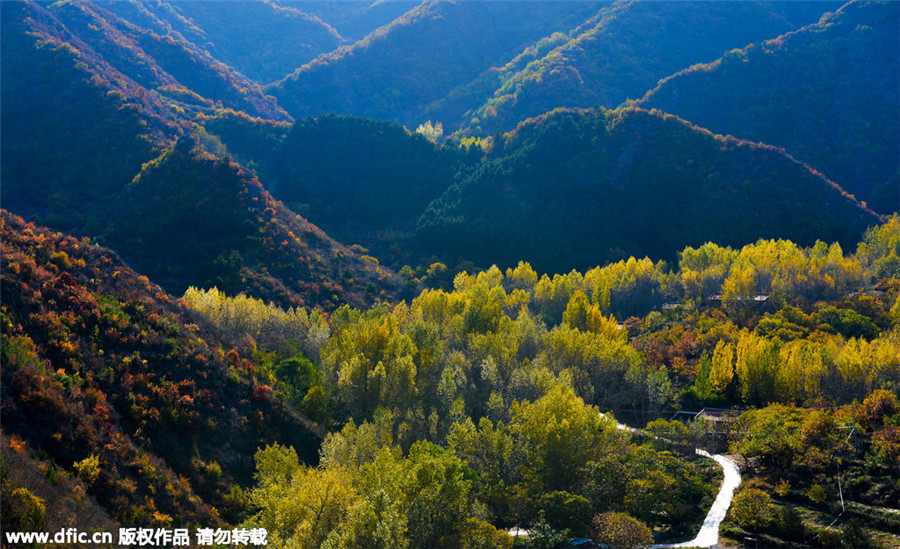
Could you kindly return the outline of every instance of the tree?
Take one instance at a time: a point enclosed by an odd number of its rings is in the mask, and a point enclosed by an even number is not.
[[[275,371],[277,379],[288,386],[288,393],[295,402],[302,401],[303,397],[307,394],[310,388],[317,382],[319,373],[315,366],[308,360],[302,357],[293,357],[281,361]]]
[[[536,523],[530,527],[528,537],[529,545],[534,549],[557,549],[566,545],[570,536],[569,530],[558,530],[554,528],[545,521],[542,514]]]
[[[587,297],[581,290],[575,292],[571,299],[570,299],[562,317],[563,323],[572,328],[585,332],[588,328],[588,322],[590,307],[590,303]]]
[[[721,340],[716,345],[710,365],[709,382],[711,390],[717,394],[724,394],[734,378],[734,346]]]
[[[582,496],[563,491],[554,491],[543,495],[537,500],[537,505],[544,514],[548,524],[557,529],[567,529],[576,533],[583,533],[587,528],[591,514],[591,506],[589,501]]]
[[[752,268],[739,268],[735,266],[722,286],[722,304],[726,311],[737,319],[738,323],[745,322],[751,317],[755,308],[754,298],[757,292],[756,270]]]
[[[671,445],[687,446],[691,445],[693,434],[684,423],[676,420],[669,421],[662,419],[657,419],[647,424],[645,431],[652,437],[651,444],[659,450],[661,450]]]
[[[25,488],[18,488],[4,494],[0,507],[2,507],[5,531],[40,531],[44,529],[46,524],[44,501]]]
[[[741,395],[745,402],[761,404],[773,401],[775,396],[775,379],[778,366],[779,347],[777,342],[743,331],[736,347],[736,372],[740,383]]]
[[[464,549],[511,549],[514,541],[508,533],[502,530],[496,528],[489,523],[476,518],[468,518],[463,524],[460,539],[460,546]]]
[[[734,444],[734,449],[747,459],[760,458],[762,466],[775,468],[783,471],[791,467],[795,458],[801,450],[800,433],[804,415],[802,410],[781,405],[772,405],[765,408],[746,412],[738,418],[735,431],[741,434]]]
[[[406,474],[408,481],[406,489],[409,503],[408,514],[409,535],[411,543],[414,547],[436,547],[441,538],[459,531],[465,518],[470,515],[469,496],[471,481],[464,478],[464,463],[452,453],[430,443],[417,441],[410,450]]]
[[[770,508],[771,499],[769,495],[761,490],[756,488],[747,488],[739,492],[734,498],[730,511],[732,517],[741,527],[751,531],[759,531],[768,523],[770,516]]]
[[[845,547],[859,549],[867,549],[871,547],[879,547],[879,544],[874,543],[868,532],[864,529],[860,520],[854,517],[847,521],[842,531],[842,545]]]
[[[441,139],[443,135],[443,128],[442,123],[438,122],[434,124],[430,120],[417,127],[415,133],[423,136],[434,143],[438,143]]]
[[[595,542],[608,547],[637,548],[646,548],[654,544],[651,530],[645,525],[626,513],[616,512],[607,512],[594,517],[592,524],[592,536]]]
[[[257,485],[251,493],[251,501],[260,510],[248,523],[268,529],[271,547],[318,547],[324,542],[330,533],[346,521],[351,509],[357,504],[358,498],[354,485],[353,476],[346,468],[315,469],[300,465],[294,450],[275,445],[257,452]]]
[[[332,532],[322,545],[322,549],[354,549],[362,547],[369,549],[405,549],[410,545],[407,536],[406,516],[402,512],[398,501],[393,499],[384,490],[379,490],[363,498],[360,504],[354,508],[344,524],[338,531]]]
[[[534,403],[513,402],[511,430],[521,446],[535,480],[548,490],[566,490],[573,486],[580,468],[584,467],[592,457],[603,452],[609,447],[617,443],[619,436],[612,421],[600,415],[595,408],[588,406],[569,388],[556,387]]]

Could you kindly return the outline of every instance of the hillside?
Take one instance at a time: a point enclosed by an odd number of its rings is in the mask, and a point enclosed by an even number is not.
[[[271,97],[264,97],[259,86],[207,52],[205,43],[194,44],[186,40],[182,35],[173,33],[159,34],[120,18],[105,8],[116,4],[81,0],[54,3],[46,6],[47,11],[55,17],[89,49],[92,55],[100,57],[118,71],[141,85],[150,93],[157,93],[169,102],[186,103],[181,107],[190,109],[210,108],[216,104],[245,111],[251,114],[273,118],[284,118],[286,114],[277,107]]]
[[[34,3],[5,2],[0,5],[2,12],[2,54],[3,82],[0,98],[3,125],[2,140],[2,199],[5,207],[24,214],[38,213],[55,215],[54,224],[66,230],[95,223],[106,197],[130,182],[143,163],[149,161],[181,131],[174,110],[157,95],[147,93],[144,88],[109,65],[48,12]]]
[[[555,31],[566,30],[594,12],[599,4],[588,2],[460,2],[433,0],[422,4],[353,45],[341,48],[301,67],[287,78],[266,88],[291,115],[299,118],[332,112],[390,120],[414,128],[428,119],[423,106],[443,97],[456,87],[470,82],[492,67],[501,65],[532,42]]]
[[[677,115],[714,132],[784,147],[789,153],[810,163],[879,212],[897,211],[900,194],[900,59],[897,54],[900,49],[900,6],[895,2],[852,2],[816,24],[778,38],[736,50],[711,63],[692,67],[666,79],[636,104],[649,108],[657,108]]]
[[[838,2],[748,2],[730,3],[704,2],[641,2],[621,1],[599,11],[596,15],[568,33],[548,36],[523,52],[500,69],[496,77],[499,84],[473,112],[468,113],[464,131],[476,135],[490,135],[497,131],[508,131],[521,121],[559,107],[615,107],[627,99],[640,97],[660,79],[695,63],[713,60],[732,48],[741,47],[751,42],[774,37],[785,32],[816,21],[828,7],[837,8]]]
[[[75,506],[90,497],[112,518],[125,525],[160,526],[215,525],[232,523],[245,512],[241,500],[230,488],[233,483],[249,484],[255,450],[266,443],[291,441],[306,461],[315,461],[319,440],[306,421],[273,396],[271,382],[248,355],[230,350],[237,344],[216,335],[216,329],[152,283],[124,265],[114,253],[79,239],[37,227],[3,210],[2,222],[2,407],[5,461],[9,446],[23,456],[14,459],[18,464],[30,454],[44,460],[45,474],[73,490]],[[66,500],[46,500],[48,511],[72,504]],[[18,468],[11,478],[23,480],[24,468]],[[10,497],[4,473],[4,500]]]
[[[319,305],[332,309],[344,303],[362,304],[398,298],[401,285],[396,274],[331,239],[315,226],[286,208],[266,191],[259,182],[238,165],[207,152],[191,138],[183,138],[175,146],[147,165],[129,186],[110,203],[109,227],[104,233],[107,242],[130,262],[174,293],[181,293],[190,285],[207,287],[215,285],[228,292],[245,291],[256,297],[274,301],[283,305]]]
[[[100,238],[172,292],[181,294],[189,285],[208,286],[218,284],[227,290],[241,290],[287,305],[318,304],[332,309],[342,303],[364,304],[377,299],[396,299],[399,286],[395,275],[342,246],[276,202],[247,171],[226,159],[217,158],[206,150],[202,135],[186,136],[193,131],[182,110],[118,71],[50,13],[33,3],[3,3],[3,84],[2,197],[5,206],[18,213],[80,235]],[[55,10],[85,10],[91,6],[59,4]],[[210,148],[218,145],[207,139]]]
[[[419,223],[416,240],[423,254],[435,253],[452,265],[460,258],[483,264],[510,266],[523,259],[545,272],[562,272],[631,255],[673,259],[678,249],[712,240],[736,247],[760,238],[788,238],[807,245],[818,239],[852,244],[877,218],[820,175],[774,148],[717,136],[670,115],[636,109],[621,109],[614,111],[556,111],[527,122],[508,135],[502,150],[429,206]]]
[[[205,130],[220,139],[230,152],[254,168],[273,196],[292,210],[300,213],[343,242],[363,245],[375,255],[396,265],[410,261],[402,242],[395,242],[415,230],[416,222],[429,203],[441,195],[460,174],[471,170],[480,160],[483,151],[476,146],[469,149],[439,145],[396,124],[355,117],[330,115],[298,120],[291,126],[271,124],[232,113],[202,119]]]
[[[326,22],[338,32],[345,41],[356,42],[377,29],[392,22],[421,3],[419,0],[396,0],[386,1],[348,0],[338,3],[328,0],[277,0],[278,5],[297,9],[315,16]]]
[[[157,33],[165,35],[177,33],[208,52],[217,59],[257,82],[266,83],[277,80],[321,54],[334,50],[342,43],[342,38],[334,28],[317,17],[292,6],[265,0],[252,0],[237,2],[214,2],[176,1],[155,3],[137,2],[114,3],[107,8],[118,13],[127,20],[132,20],[143,26],[150,24],[150,17]],[[136,19],[137,12],[145,12],[145,20]]]

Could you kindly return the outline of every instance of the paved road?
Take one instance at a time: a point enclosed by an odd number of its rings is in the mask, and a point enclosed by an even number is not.
[[[719,527],[726,515],[732,501],[735,490],[741,481],[739,469],[735,463],[730,459],[718,454],[712,455],[703,450],[695,449],[697,454],[714,460],[723,468],[724,478],[718,494],[709,511],[696,537],[691,540],[675,544],[662,544],[652,546],[656,548],[672,548],[711,547],[717,545],[719,534]],[[617,429],[636,434],[639,430],[617,422]],[[527,535],[528,531],[516,527],[509,530],[510,535],[515,536]]]
[[[707,452],[697,449],[696,453],[715,460],[724,470],[724,479],[716,499],[710,509],[696,537],[692,540],[676,544],[655,545],[656,548],[679,547],[710,547],[718,544],[719,527],[724,518],[731,503],[735,490],[742,480],[737,465],[731,460],[721,455],[711,455]]]

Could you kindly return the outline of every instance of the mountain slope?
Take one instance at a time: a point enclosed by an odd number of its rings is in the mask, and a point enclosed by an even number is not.
[[[181,293],[190,285],[209,287],[216,284],[230,293],[246,292],[285,305],[321,305],[330,309],[344,303],[362,305],[377,299],[396,299],[400,287],[395,274],[361,258],[361,253],[345,248],[276,202],[254,178],[233,162],[215,157],[188,133],[199,131],[184,122],[184,114],[111,66],[106,59],[74,35],[57,18],[34,3],[3,3],[3,73],[2,199],[5,206],[20,214],[39,219],[59,229],[100,238],[174,294]],[[62,3],[54,9],[89,9],[89,5],[67,7]],[[216,141],[206,139],[213,149]]]
[[[334,2],[330,0],[277,0],[277,4],[286,7],[294,8],[317,17],[326,22],[338,32],[345,41],[356,42],[377,29],[392,22],[420,4],[422,0],[397,0],[383,1],[357,0],[345,0],[341,2]]]
[[[59,2],[49,5],[45,8],[98,55],[120,72],[139,83],[150,92],[158,93],[169,100],[186,104],[182,108],[210,108],[216,103],[255,115],[278,119],[286,119],[286,114],[277,107],[271,97],[264,97],[258,84],[249,80],[227,65],[214,58],[201,47],[174,33],[162,35],[119,18],[105,7],[117,5],[80,0]]]
[[[838,187],[799,162],[770,147],[719,137],[669,115],[632,108],[612,111],[556,111],[523,124],[506,139],[505,149],[430,205],[419,223],[417,240],[424,254],[435,253],[451,262],[460,257],[483,264],[515,265],[518,260],[527,260],[540,271],[562,272],[632,255],[673,259],[678,250],[712,240],[736,247],[763,237],[787,238],[804,243],[835,240],[851,245],[877,217],[848,197]]]
[[[258,82],[265,83],[278,80],[319,55],[333,50],[342,44],[342,39],[336,30],[318,18],[292,6],[283,6],[267,0],[253,0],[237,2],[214,1],[210,2],[178,1],[146,5],[150,11],[173,30],[180,29],[197,36],[190,38],[193,43],[208,50],[213,56]]]
[[[597,3],[565,2],[479,2],[432,0],[421,5],[357,43],[318,58],[267,89],[292,116],[299,118],[332,112],[390,120],[414,127],[426,121],[422,107],[443,97],[457,86],[468,83],[493,66],[501,64],[535,40],[556,30],[565,30],[596,11]]]
[[[298,120],[292,125],[268,122],[237,113],[224,112],[214,117],[204,117],[201,121],[205,132],[220,140],[230,154],[253,168],[272,196],[325,230],[329,235],[345,243],[363,245],[369,254],[396,268],[418,261],[406,244],[419,218],[429,203],[440,196],[461,174],[470,171],[480,160],[482,152],[477,145],[468,149],[439,145],[394,123],[354,117],[329,115]]]
[[[715,59],[728,50],[755,41],[772,37],[815,21],[830,3],[796,2],[765,3],[759,2],[641,2],[621,1],[599,11],[593,18],[567,35],[550,36],[503,67],[497,75],[500,85],[469,118],[467,134],[490,135],[497,131],[508,131],[520,121],[558,107],[615,107],[627,99],[640,97],[660,79],[695,63]]]
[[[293,444],[306,461],[315,461],[320,438],[305,420],[272,396],[272,390],[249,357],[228,350],[237,344],[220,338],[208,324],[158,287],[125,266],[115,254],[79,239],[37,227],[3,210],[0,225],[2,229],[2,307],[0,313],[2,336],[2,419],[4,436],[18,438],[20,448],[53,460],[52,475],[80,479],[81,493],[93,496],[111,517],[126,525],[157,526],[217,525],[237,521],[245,510],[230,488],[233,483],[249,484],[257,447],[276,441]],[[47,501],[48,510],[65,503]]]
[[[397,299],[400,285],[397,275],[362,257],[360,253],[335,242],[314,225],[284,207],[239,165],[212,155],[190,138],[183,138],[173,147],[145,167],[130,185],[110,203],[111,229],[105,233],[106,241],[129,261],[174,293],[180,294],[190,285],[209,287],[215,285],[229,293],[243,292],[287,306],[305,306],[320,305],[330,310],[344,303],[360,306],[378,299]]]
[[[649,108],[660,108],[716,132],[769,143],[783,147],[794,156],[804,159],[881,212],[895,211],[900,205],[900,69],[900,33],[900,6],[895,2],[852,2],[819,23],[786,35],[733,52],[710,64],[693,67],[666,79],[637,104]]]
[[[2,199],[5,207],[24,213],[57,214],[55,224],[66,230],[100,222],[99,204],[130,181],[140,168],[182,131],[176,120],[176,112],[157,95],[147,93],[144,88],[109,65],[48,12],[32,2],[3,2],[0,6],[2,13],[2,47],[0,51],[4,82],[0,88],[3,128],[2,137]]]

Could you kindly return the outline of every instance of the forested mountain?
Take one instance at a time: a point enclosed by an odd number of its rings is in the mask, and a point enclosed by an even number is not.
[[[108,516],[124,524],[154,526],[221,525],[240,520],[241,495],[230,488],[236,482],[247,484],[252,472],[252,455],[260,443],[291,440],[304,459],[314,460],[320,439],[307,421],[272,395],[271,383],[248,354],[232,350],[237,343],[216,335],[216,328],[127,266],[113,253],[82,240],[31,225],[4,211],[2,222],[2,416],[4,440],[4,528],[14,526],[8,505],[17,498],[7,489],[10,476],[46,499],[54,484],[67,483],[74,509],[69,519],[86,528],[79,510],[96,502]],[[26,476],[33,465],[8,472],[5,463],[28,461],[29,452],[44,461],[37,465],[47,479],[42,482]],[[47,499],[49,509],[58,510],[70,504]]]
[[[124,19],[149,28],[161,35],[185,38],[202,50],[259,83],[266,83],[277,80],[319,55],[333,50],[342,43],[342,38],[335,29],[320,19],[303,11],[268,0],[248,0],[233,2],[224,5],[220,2],[175,1],[169,2],[142,2],[129,0],[122,2],[111,2],[106,8]]]
[[[501,65],[532,42],[555,31],[565,31],[593,13],[600,3],[584,2],[458,2],[429,0],[351,46],[337,50],[301,67],[292,75],[266,89],[296,118],[334,112],[391,120],[414,127],[426,121],[429,114],[422,109],[430,103],[443,98],[455,88],[469,83],[493,67]]]
[[[277,0],[278,5],[294,8],[318,17],[326,22],[338,32],[345,41],[356,42],[375,30],[392,22],[420,4],[420,0],[395,0],[370,2],[365,0],[336,2],[329,0]]]
[[[505,136],[442,148],[393,124],[331,115],[297,121],[290,129],[227,113],[202,120],[205,129],[256,169],[275,197],[325,227],[330,233],[363,245],[398,267],[418,257],[438,257],[447,264],[512,265],[525,258],[543,272],[558,272],[633,255],[672,259],[679,249],[714,239],[736,246],[764,237],[789,238],[808,245],[821,238],[852,244],[878,217],[812,168],[770,146],[721,137],[660,112],[624,108],[614,111],[556,111],[523,124]],[[790,212],[806,211],[800,219]]]
[[[197,146],[191,137],[185,137],[155,160],[145,165],[132,183],[114,198],[115,210],[109,210],[109,227],[104,234],[108,243],[141,270],[175,291],[182,292],[190,285],[217,286],[227,291],[246,291],[253,295],[287,305],[320,305],[330,309],[344,303],[362,304],[379,299],[397,299],[402,286],[397,275],[356,251],[332,240],[319,229],[275,200],[256,179],[235,163],[221,159]]]
[[[888,213],[900,207],[900,94],[900,33],[900,6],[895,2],[849,3],[817,24],[730,53],[712,63],[694,66],[664,80],[637,104],[649,108],[660,108],[713,131],[783,147],[792,155],[805,160],[878,211]]]
[[[509,131],[520,121],[558,107],[615,107],[627,99],[640,97],[660,79],[695,63],[713,60],[728,50],[777,35],[815,21],[829,6],[833,9],[841,5],[834,2],[658,2],[620,1],[604,9],[578,27],[562,34],[549,35],[501,68],[496,77],[499,84],[486,101],[467,117],[465,132],[477,135],[490,135],[496,131]]]
[[[412,133],[397,124],[355,117],[330,115],[299,120],[290,127],[270,124],[233,113],[223,113],[200,121],[206,131],[220,139],[225,147],[252,166],[274,197],[342,240],[363,245],[393,264],[410,261],[408,252],[396,239],[404,239],[415,230],[416,223],[426,207],[453,183],[458,174],[466,173],[477,165],[483,153],[478,146],[466,148],[439,145],[418,133]]]
[[[713,240],[736,246],[759,237],[781,237],[809,244],[820,238],[851,244],[877,217],[812,169],[771,147],[719,137],[670,115],[630,108],[616,110],[556,111],[525,123],[507,136],[504,146],[471,175],[458,182],[430,206],[420,221],[415,240],[424,250],[452,260],[461,257],[479,264],[494,263],[510,267],[520,260],[528,260],[540,271],[559,272],[634,255],[671,259],[680,248]],[[791,212],[805,211],[801,219]]]
[[[182,108],[209,108],[216,104],[247,111],[251,114],[283,119],[284,113],[278,109],[271,97],[264,97],[258,84],[246,78],[227,65],[210,56],[206,51],[176,34],[161,34],[136,26],[105,9],[106,3],[76,2],[60,2],[46,5],[46,10],[82,42],[79,46],[93,59],[101,59],[119,73],[141,85],[149,92],[159,94],[163,101],[188,104]],[[98,71],[94,64],[89,62],[90,70]]]
[[[262,186],[240,166],[209,153],[184,121],[185,112],[111,67],[75,37],[56,18],[35,4],[4,3],[3,170],[3,204],[22,214],[38,216],[53,225],[106,240],[128,261],[142,268],[171,291],[182,292],[191,284],[246,291],[285,304],[320,304],[330,308],[348,302],[361,304],[376,298],[397,296],[399,285],[395,275],[328,238],[322,232],[276,202]],[[45,42],[37,45],[36,31]],[[59,120],[67,121],[61,132]]]
[[[97,203],[129,182],[144,163],[153,158],[181,129],[177,123],[175,111],[157,95],[144,93],[145,89],[95,56],[54,17],[34,3],[4,2],[0,6],[2,10],[2,65],[3,69],[2,102],[2,196],[5,207],[24,213],[64,210],[53,223],[67,230],[90,222]]]

